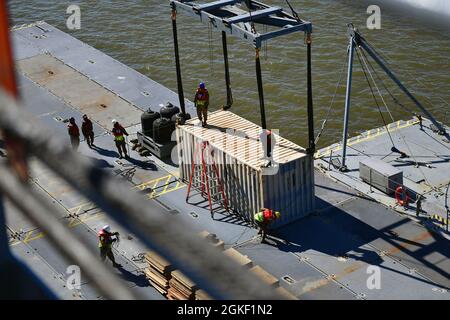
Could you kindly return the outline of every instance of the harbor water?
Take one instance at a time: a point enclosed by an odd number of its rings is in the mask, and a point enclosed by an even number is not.
[[[404,82],[440,121],[450,124],[450,76],[450,36],[442,30],[430,28],[408,19],[408,15],[381,11],[381,30],[367,30],[367,6],[359,1],[307,0],[291,0],[292,4],[302,18],[313,22],[313,82],[316,132],[324,119],[329,118],[327,127],[319,142],[319,148],[338,141],[341,137],[345,87],[345,73],[332,108],[329,107],[346,58],[347,38],[347,23],[352,22],[381,53]],[[13,26],[44,20],[170,88],[176,90],[176,83],[169,1],[161,0],[133,1],[74,1],[81,8],[81,29],[69,30],[66,24],[69,15],[66,10],[71,3],[66,1],[16,0],[9,3]],[[299,33],[269,41],[262,57],[267,121],[270,128],[279,129],[283,136],[303,146],[307,144],[306,97],[306,50],[303,34]],[[220,32],[214,32],[198,21],[179,14],[179,33],[185,98],[192,99],[198,81],[206,81],[211,97],[211,111],[219,109],[226,101],[222,51]],[[254,49],[248,44],[229,36],[229,55],[234,103],[232,111],[256,123],[260,123],[259,107],[254,66]],[[350,122],[350,134],[355,135],[370,128],[383,126],[383,122],[357,59],[356,58]],[[395,120],[410,118],[416,108],[380,70],[380,75],[388,88],[400,103],[395,103],[380,83],[380,89]],[[265,3],[287,7],[284,0],[264,0]],[[388,110],[382,107],[385,119],[391,120]],[[256,25],[257,31],[264,32],[263,27]]]

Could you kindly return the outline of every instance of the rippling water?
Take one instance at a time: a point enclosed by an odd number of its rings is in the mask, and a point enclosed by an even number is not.
[[[302,18],[314,22],[313,49],[313,82],[316,130],[319,128],[328,111],[346,54],[346,23],[353,22],[372,43],[387,57],[397,74],[439,120],[450,124],[450,114],[448,102],[450,98],[450,36],[441,30],[425,30],[423,24],[416,24],[407,17],[382,12],[382,30],[367,30],[365,26],[367,17],[366,8],[358,1],[317,0],[313,1],[291,0]],[[70,2],[65,1],[15,0],[9,3],[14,25],[43,20],[76,37],[170,88],[176,91],[176,82],[169,6],[166,0],[128,1],[77,1],[81,8],[81,30],[71,31],[66,29],[66,9]],[[303,42],[303,34],[297,34],[270,41],[262,59],[268,126],[281,129],[282,135],[295,142],[305,146],[307,139],[305,73],[306,48]],[[214,32],[210,38],[208,28],[186,17],[179,16],[179,29],[185,96],[191,99],[198,80],[206,81],[211,94],[211,109],[222,104],[226,101],[220,33]],[[233,111],[259,124],[260,118],[254,66],[254,51],[252,47],[229,37],[230,64],[234,101]],[[383,124],[362,72],[357,62],[354,77],[350,130],[352,135]],[[330,120],[318,146],[325,146],[340,139],[342,127],[345,88],[341,86],[329,116]],[[394,103],[386,94],[386,100],[395,120],[409,118],[410,113]],[[389,83],[389,88],[410,111],[414,109],[412,103],[404,98],[396,87]],[[285,2],[281,0],[264,0],[270,4],[285,6]]]

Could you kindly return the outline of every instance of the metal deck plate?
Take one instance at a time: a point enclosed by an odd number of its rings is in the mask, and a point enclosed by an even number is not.
[[[96,120],[103,127],[110,127],[112,119],[120,119],[121,124],[126,127],[139,122],[139,118],[136,118],[136,107],[115,95],[73,69],[65,65],[60,61],[49,55],[45,54],[18,61],[20,71],[33,81],[42,86],[81,112]]]
[[[22,243],[20,243],[11,247],[12,254],[26,265],[29,266],[33,273],[39,277],[43,283],[45,283],[60,299],[69,300],[80,300],[81,298],[78,292],[75,292],[67,288],[64,278],[58,273],[37,253],[33,249],[27,245]]]
[[[188,205],[185,200],[187,191],[185,187],[180,189],[161,195],[157,199],[173,210],[174,209],[178,211],[181,218],[188,224],[192,226],[199,232],[206,230],[212,234],[216,234],[218,238],[224,241],[226,246],[232,246],[248,240],[257,234],[257,230],[251,227],[246,223],[235,217],[229,215],[221,208],[216,205],[212,207],[217,210],[214,215],[215,220],[212,220],[207,201],[199,195],[193,196],[189,199]]]
[[[326,281],[326,274],[320,272],[311,265],[308,260],[304,260],[306,256],[290,254],[287,252],[292,252],[291,246],[295,246],[295,244],[286,244],[282,241],[278,242],[276,246],[259,243],[259,238],[242,244],[235,248],[244,255],[246,255],[252,260],[254,265],[259,265],[265,269],[270,271],[276,278],[280,279],[280,285],[287,289],[300,299],[350,299],[354,298],[354,294],[344,286],[341,286],[334,281]],[[292,283],[282,279],[287,276],[295,281]],[[269,241],[273,242],[273,238]]]
[[[13,34],[13,42],[15,45],[18,59],[28,58],[36,55],[48,52],[86,76],[94,80],[102,86],[127,100],[139,108],[145,110],[151,107],[155,109],[159,109],[159,105],[170,102],[175,105],[179,104],[177,94],[171,90],[154,81],[90,46],[68,35],[47,23],[39,23],[39,27],[34,26],[17,30]],[[195,114],[195,109],[192,102],[185,100],[188,113]]]

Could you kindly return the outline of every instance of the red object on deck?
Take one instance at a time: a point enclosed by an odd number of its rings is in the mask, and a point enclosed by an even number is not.
[[[17,100],[19,94],[16,83],[16,78],[15,74],[14,63],[11,46],[8,15],[6,0],[0,0],[0,84],[1,88]],[[26,152],[24,144],[16,139],[13,139],[6,134],[4,134],[4,139],[9,163],[22,181],[27,181],[28,177],[28,168],[26,158]]]
[[[222,179],[221,178],[214,157],[214,152],[208,141],[204,141],[196,144],[192,161],[190,177],[187,191],[186,202],[188,202],[190,196],[190,192],[193,185],[200,185],[200,194],[208,200],[211,215],[213,216],[212,200],[217,199],[218,203],[222,201],[222,204],[228,212],[228,200],[225,193]],[[198,155],[200,155],[200,164],[196,163]],[[212,191],[216,193],[211,194]],[[219,199],[221,195],[221,199]]]
[[[0,0],[0,85],[9,93],[16,98],[18,97],[18,92],[16,84],[16,80],[14,66],[10,41],[9,28],[9,24],[6,0]]]

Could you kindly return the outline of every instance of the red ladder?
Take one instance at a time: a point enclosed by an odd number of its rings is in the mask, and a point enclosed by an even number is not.
[[[228,212],[228,200],[225,194],[222,179],[220,178],[219,171],[215,162],[213,149],[210,145],[208,141],[203,141],[199,143],[196,143],[192,163],[186,199],[187,203],[190,196],[191,188],[197,189],[202,196],[208,200],[211,215],[213,216],[212,199],[221,203]],[[198,158],[200,152],[200,160]]]

